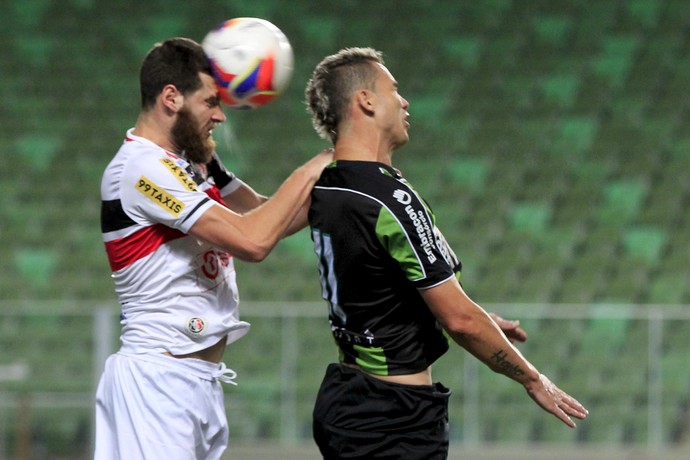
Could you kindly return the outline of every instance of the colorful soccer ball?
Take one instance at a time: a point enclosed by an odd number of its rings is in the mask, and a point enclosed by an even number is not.
[[[277,97],[287,86],[292,75],[294,58],[292,48],[287,38],[281,30],[270,22],[259,18],[242,17],[226,20],[207,34],[202,43],[203,49],[209,58],[222,101],[230,107],[240,109],[256,108],[266,104]]]

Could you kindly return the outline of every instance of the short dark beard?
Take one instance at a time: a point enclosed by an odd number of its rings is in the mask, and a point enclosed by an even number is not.
[[[203,164],[207,163],[211,160],[215,145],[211,137],[204,137],[198,124],[191,113],[188,108],[183,108],[177,113],[177,117],[171,129],[172,140],[179,153],[183,154],[186,159],[192,162]]]

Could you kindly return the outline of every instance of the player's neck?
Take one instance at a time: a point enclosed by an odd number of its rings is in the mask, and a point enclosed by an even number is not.
[[[386,146],[381,146],[378,142],[369,140],[363,137],[357,136],[344,136],[339,139],[335,146],[334,156],[334,160],[366,161],[383,163],[392,166],[392,150]]]
[[[135,125],[133,133],[135,135],[146,139],[154,143],[160,147],[172,153],[177,153],[173,143],[171,142],[170,130],[163,126],[160,121],[156,120],[152,113],[148,113],[142,112],[139,116]]]

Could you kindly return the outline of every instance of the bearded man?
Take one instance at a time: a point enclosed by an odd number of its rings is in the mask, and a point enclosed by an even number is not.
[[[115,288],[121,307],[121,349],[108,358],[96,395],[96,459],[218,459],[228,445],[228,430],[221,382],[232,383],[237,375],[222,362],[225,347],[249,332],[249,323],[240,320],[233,257],[248,261],[262,261],[282,237],[305,226],[310,190],[333,155],[324,151],[294,171],[268,200],[225,169],[214,151],[213,128],[226,120],[207,57],[198,43],[186,38],[174,38],[155,45],[146,56],[140,70],[141,110],[135,126],[126,133],[125,141],[104,172],[101,187],[101,227]]]

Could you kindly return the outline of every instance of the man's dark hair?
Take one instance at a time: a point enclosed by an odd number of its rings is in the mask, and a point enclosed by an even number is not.
[[[140,85],[142,109],[149,109],[155,104],[155,100],[166,85],[173,84],[183,95],[201,88],[202,83],[198,73],[212,74],[209,61],[201,46],[195,41],[185,38],[171,38],[155,45],[147,54],[140,69]]]

